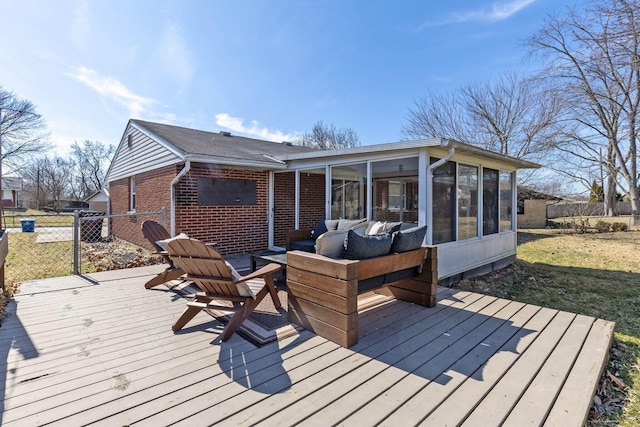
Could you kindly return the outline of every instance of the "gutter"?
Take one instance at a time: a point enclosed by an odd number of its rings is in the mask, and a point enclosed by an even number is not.
[[[189,159],[185,159],[185,164],[182,170],[178,174],[171,182],[170,189],[171,194],[170,197],[170,235],[175,237],[175,186],[185,174],[189,172],[191,167],[191,162]]]
[[[428,177],[433,177],[433,170],[441,166],[452,158],[455,153],[456,149],[455,147],[451,147],[449,150],[448,154],[443,158],[432,164],[427,167],[427,171]]]

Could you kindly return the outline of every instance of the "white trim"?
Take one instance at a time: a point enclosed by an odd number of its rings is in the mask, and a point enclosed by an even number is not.
[[[366,183],[366,198],[367,202],[365,207],[366,209],[366,213],[365,217],[369,220],[372,220],[373,208],[373,198],[372,200],[373,193],[372,189],[373,185],[372,174],[372,161],[368,161],[366,165],[366,174],[367,178]]]
[[[170,232],[171,236],[175,236],[176,232],[175,227],[175,203],[175,186],[179,181],[191,168],[191,162],[187,159],[183,168],[174,178],[171,182],[170,187]]]
[[[430,217],[427,212],[427,208],[430,204],[428,203],[430,199],[431,193],[428,189],[428,180],[426,171],[428,166],[428,154],[426,148],[420,151],[418,158],[418,202],[418,225],[423,226],[428,225],[428,218]],[[428,226],[427,239],[431,230]]]
[[[331,218],[331,210],[332,192],[332,188],[331,165],[325,165],[326,170],[325,175],[325,218]]]
[[[268,248],[273,251],[274,245],[274,230],[275,222],[274,218],[275,206],[275,179],[273,171],[269,171],[268,176],[268,181],[267,185],[268,191],[267,207],[268,231]]]
[[[299,229],[299,220],[300,198],[300,191],[301,187],[300,180],[300,170],[296,170],[294,174],[294,229],[297,230]]]

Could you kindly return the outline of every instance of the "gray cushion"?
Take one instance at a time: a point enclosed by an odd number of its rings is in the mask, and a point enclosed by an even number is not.
[[[388,254],[389,253],[392,241],[392,236],[388,234],[365,236],[367,235],[360,235],[352,230],[349,230],[347,237],[345,258],[354,260],[371,258]]]
[[[348,230],[357,225],[365,222],[368,220],[365,218],[361,219],[352,220],[346,219],[340,219],[337,226],[336,230]]]
[[[388,233],[392,234],[400,230],[403,224],[402,222],[387,222],[385,227],[385,231]]]
[[[338,226],[340,220],[325,220],[325,225],[328,231],[337,230]]]
[[[393,242],[391,246],[391,252],[404,252],[420,248],[424,240],[426,233],[427,226],[423,226],[421,227],[415,227],[405,230],[398,231],[393,233]]]
[[[320,236],[316,241],[316,253],[325,256],[332,258],[339,258],[343,255],[347,231],[341,230],[334,230],[332,231],[328,231]]]
[[[177,239],[186,239],[190,237],[188,235],[184,233],[180,233],[179,235],[167,239],[155,241],[156,244],[164,250],[162,251],[167,251],[167,247],[170,242]]]

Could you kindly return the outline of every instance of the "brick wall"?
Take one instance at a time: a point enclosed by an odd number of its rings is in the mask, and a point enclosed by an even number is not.
[[[548,201],[544,200],[534,200],[524,199],[524,214],[517,214],[517,226],[520,228],[543,228],[547,226],[547,214],[546,210]]]
[[[274,245],[284,247],[285,245],[286,232],[295,228],[295,172],[287,172],[285,173],[275,173],[274,176]]]
[[[268,224],[267,220],[268,176],[267,172],[228,169],[211,165],[194,164],[191,168],[190,172],[184,176],[176,186],[176,233],[183,232],[196,239],[206,242],[215,242],[217,250],[223,255],[264,251],[268,248]],[[197,204],[197,177],[209,177],[229,179],[251,180],[256,182],[256,201],[255,205],[223,206],[203,206]]]
[[[167,228],[169,228],[170,196],[170,184],[180,167],[173,165],[136,175],[136,212],[141,213],[158,211],[165,207],[167,215]],[[160,217],[139,216],[128,218],[113,218],[111,222],[112,232],[115,236],[151,250],[153,249],[149,242],[145,239],[140,230],[141,224],[145,219],[151,219],[160,222]],[[126,214],[129,210],[130,191],[129,186],[129,177],[109,183],[111,214]]]
[[[206,242],[215,242],[217,250],[224,255],[265,251],[268,247],[268,222],[267,211],[268,189],[268,172],[238,170],[194,163],[191,169],[176,185],[176,233],[183,232],[196,239]],[[197,177],[207,177],[256,181],[257,194],[255,205],[225,206],[199,206],[197,200]],[[136,175],[136,209],[138,213],[156,211],[166,207],[168,229],[170,218],[170,184],[182,166],[170,166],[153,171]],[[284,246],[286,231],[294,229],[295,189],[295,173],[275,173],[274,191],[275,195],[274,241],[277,246]],[[313,228],[319,219],[324,217],[324,196],[325,180],[324,175],[312,174],[301,174],[300,228]],[[112,222],[112,232],[117,237],[147,248],[153,249],[140,232],[141,223],[146,219],[159,219],[146,217],[114,218]],[[129,209],[129,178],[110,182],[110,192],[111,214],[126,214]]]
[[[274,221],[274,245],[285,247],[286,231],[295,229],[295,173],[290,171],[285,173],[276,173],[274,183],[274,204],[275,208]],[[320,218],[324,218],[325,214],[324,206],[325,200],[325,174],[300,173],[300,208],[299,229],[314,228]]]
[[[314,228],[320,219],[325,217],[325,191],[326,181],[325,174],[300,173],[300,212],[299,221],[300,229],[310,228]]]

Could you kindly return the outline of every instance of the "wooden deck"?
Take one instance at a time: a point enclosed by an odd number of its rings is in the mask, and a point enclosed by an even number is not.
[[[139,425],[259,425],[350,426],[467,425],[471,426],[522,425],[582,426],[609,349],[614,326],[611,322],[472,293],[440,288],[437,307],[430,309],[394,300],[361,313],[360,341],[348,350],[307,331],[259,349],[236,334],[228,342],[220,343],[221,324],[202,312],[182,332],[174,334],[170,327],[184,308],[184,300],[162,287],[147,290],[142,286],[159,267],[144,268],[92,274],[92,282],[73,276],[24,284],[0,330],[1,395],[0,424],[7,426],[30,426],[52,424],[67,426],[92,424],[110,426]]]

